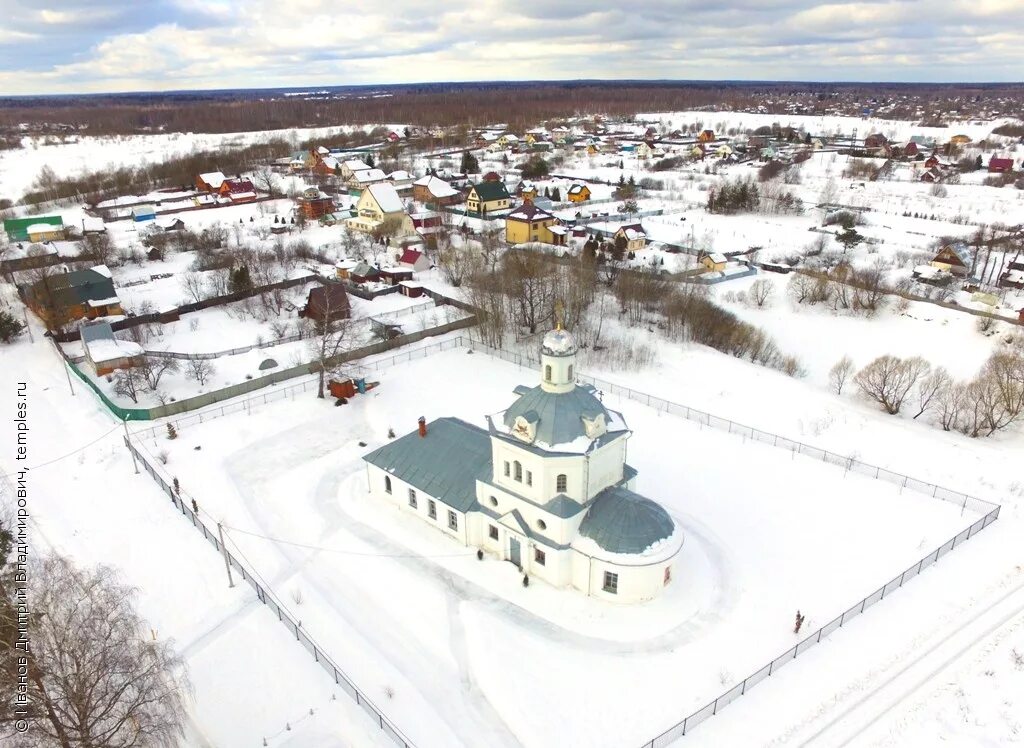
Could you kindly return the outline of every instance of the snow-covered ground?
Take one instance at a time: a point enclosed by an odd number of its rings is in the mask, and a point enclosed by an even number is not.
[[[623,608],[538,583],[524,590],[514,567],[494,559],[479,563],[473,553],[367,495],[360,455],[384,442],[389,427],[400,433],[415,424],[410,414],[457,415],[482,425],[484,414],[504,407],[515,384],[534,381],[539,374],[487,357],[455,350],[392,368],[380,374],[381,386],[342,409],[314,400],[286,401],[181,429],[173,442],[158,430],[144,445],[155,455],[166,453],[166,474],[176,476],[210,519],[224,523],[232,541],[286,601],[299,599],[292,612],[338,661],[353,663],[351,675],[371,692],[393,690],[393,717],[419,745],[548,744],[553,740],[597,746],[642,743],[653,729],[698,706],[793,643],[791,617],[802,609],[811,628],[823,623],[978,518],[962,508],[763,445],[749,443],[628,401],[619,404],[633,430],[629,462],[640,470],[639,489],[660,501],[676,516],[687,535],[679,578],[664,597],[645,605]],[[668,443],[681,450],[678,459],[665,458]],[[454,378],[464,382],[456,392],[443,385]],[[635,716],[626,722],[615,716],[620,708]],[[558,678],[545,678],[557,657]],[[468,382],[458,375],[461,367],[472,367]],[[624,694],[620,683],[638,683]]]

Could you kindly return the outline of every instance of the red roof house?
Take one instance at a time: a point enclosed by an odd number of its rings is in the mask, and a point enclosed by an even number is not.
[[[992,156],[990,159],[988,167],[988,172],[1001,173],[1013,171],[1013,160],[1009,158],[1000,158]]]
[[[415,249],[407,248],[403,250],[398,260],[399,265],[413,270],[419,272],[430,269],[430,261],[423,253]]]
[[[227,197],[233,203],[239,203],[252,202],[256,200],[257,196],[256,188],[250,180],[246,179],[228,179],[223,182],[218,192],[223,197]]]

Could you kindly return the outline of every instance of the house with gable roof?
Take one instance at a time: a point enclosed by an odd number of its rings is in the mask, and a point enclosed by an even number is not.
[[[505,210],[510,207],[512,199],[504,183],[500,181],[487,180],[479,182],[471,186],[466,199],[467,212],[483,215],[497,211]]]
[[[346,220],[346,225],[351,229],[365,233],[374,233],[389,221],[397,221],[398,225],[397,235],[407,235],[415,232],[412,222],[405,210],[403,202],[394,187],[387,182],[371,184],[362,191],[355,207],[356,215]]]
[[[656,598],[671,581],[684,540],[681,528],[662,506],[634,491],[637,471],[626,463],[627,441],[631,433],[622,414],[605,407],[595,387],[576,383],[577,345],[571,333],[558,328],[545,334],[540,351],[540,385],[515,387],[515,399],[507,409],[487,418],[487,430],[457,418],[419,419],[418,429],[365,454],[369,494],[419,518],[450,540],[514,564],[521,572],[560,588],[571,588],[608,601],[628,603]]]
[[[967,277],[973,273],[975,256],[973,249],[964,242],[958,241],[943,245],[929,264],[933,267],[946,271],[959,277]]]

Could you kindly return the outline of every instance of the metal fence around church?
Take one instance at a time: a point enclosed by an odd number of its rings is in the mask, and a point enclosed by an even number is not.
[[[255,592],[259,601],[267,607],[343,691],[359,705],[379,728],[399,746],[414,748],[413,742],[366,695],[303,626],[300,619],[289,611],[262,577],[221,543],[216,522],[212,527],[204,520],[195,500],[158,466],[144,446],[139,447],[133,438],[124,437],[125,445],[169,498],[174,507],[214,548]]]
[[[942,500],[983,515],[969,526],[792,647],[705,705],[644,744],[642,748],[663,748],[681,737],[800,655],[909,581],[998,518],[1000,505],[849,457],[729,420],[595,377],[580,375],[577,380],[594,386],[603,394],[616,395],[695,422],[815,459]],[[255,590],[260,601],[267,605],[314,658],[398,745],[413,745],[364,695],[301,627],[259,576],[228,553],[229,562]],[[539,357],[485,345],[468,337],[461,336],[375,360],[357,362],[364,370],[381,371],[396,365],[456,349],[475,351],[524,367],[539,366]],[[180,427],[236,412],[250,412],[262,404],[294,396],[317,385],[313,379],[292,386],[171,421]],[[169,484],[152,458],[136,447],[132,440],[126,439],[126,446],[138,457],[175,506],[217,550],[222,551],[217,536],[181,497],[186,494]],[[131,437],[156,437],[165,424],[135,432]]]

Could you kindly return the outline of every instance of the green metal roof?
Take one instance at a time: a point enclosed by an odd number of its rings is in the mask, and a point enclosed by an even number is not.
[[[535,425],[536,441],[552,446],[566,444],[586,435],[583,422],[583,417],[592,420],[600,414],[604,415],[606,424],[611,424],[611,415],[596,396],[591,385],[577,385],[570,392],[559,393],[547,392],[539,385],[527,390],[504,412],[503,421],[506,427],[511,428],[518,417],[522,416]]]
[[[365,455],[363,459],[415,488],[461,512],[470,511],[476,504],[476,479],[490,480],[492,471],[492,450],[488,432],[457,418],[445,417],[427,424],[427,435],[420,438],[418,430],[393,441]]]
[[[45,303],[51,302],[57,306],[72,307],[92,301],[99,301],[117,296],[112,279],[92,269],[86,269],[46,277],[31,286],[28,292]]]
[[[485,181],[473,185],[478,197],[482,201],[488,201],[504,199],[510,199],[510,196],[504,183],[499,181]]]
[[[63,227],[63,220],[61,216],[37,216],[21,218],[4,219],[4,230],[11,241],[24,241],[28,240],[28,235],[27,230],[29,226],[40,224],[48,224],[57,227]]]
[[[579,532],[581,536],[593,539],[601,548],[609,552],[634,554],[641,553],[658,541],[671,537],[676,526],[665,510],[656,503],[625,488],[616,486],[604,490],[594,499],[586,516],[580,526]]]

